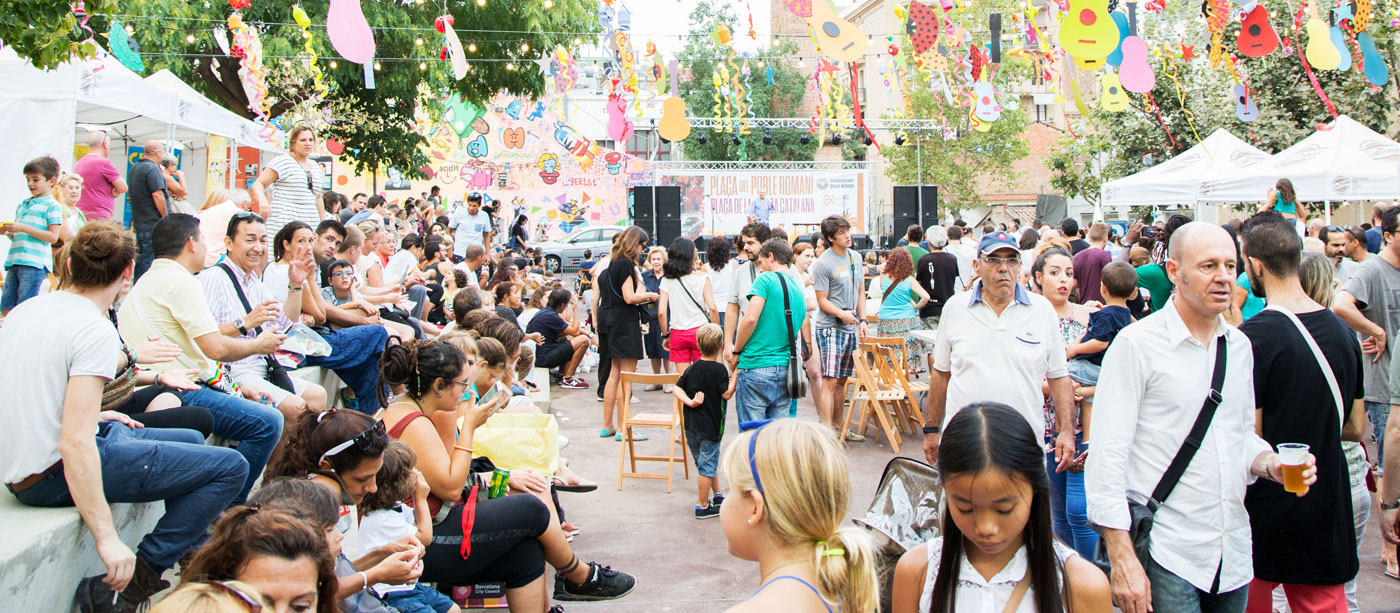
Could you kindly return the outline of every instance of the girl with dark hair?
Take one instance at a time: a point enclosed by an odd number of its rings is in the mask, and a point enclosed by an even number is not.
[[[943,479],[946,511],[942,519],[942,536],[908,551],[897,563],[892,590],[892,611],[898,613],[968,611],[1066,612],[1109,612],[1112,607],[1108,580],[1099,569],[1057,541],[1053,535],[1043,447],[1021,413],[1002,403],[972,403],[955,413],[946,428],[936,464]]]
[[[906,355],[912,358],[933,353],[932,346],[907,334],[912,330],[922,328],[919,311],[930,299],[928,292],[914,280],[913,259],[906,248],[896,248],[890,252],[882,272],[871,288],[882,293],[878,312],[877,335],[883,337],[904,338]]]
[[[1294,185],[1289,178],[1279,178],[1274,188],[1270,190],[1266,200],[1259,209],[1260,212],[1271,209],[1281,214],[1302,233],[1302,229],[1306,227],[1307,221],[1306,208],[1298,206]]]
[[[185,581],[240,581],[253,586],[263,595],[263,603],[275,611],[306,611],[318,613],[336,613],[338,609],[335,598],[336,582],[333,572],[334,559],[324,536],[294,514],[278,509],[264,509],[250,506],[231,509],[215,524],[209,540],[182,571],[181,578]]]
[[[508,248],[511,249],[524,250],[527,246],[529,240],[528,221],[528,217],[521,213],[511,227]]]
[[[1051,498],[1051,512],[1056,536],[1083,556],[1091,556],[1097,544],[1097,535],[1088,524],[1086,492],[1084,485],[1084,459],[1077,456],[1089,448],[1083,437],[1083,426],[1088,423],[1088,415],[1082,412],[1082,398],[1094,394],[1094,387],[1081,387],[1078,382],[1072,382],[1075,388],[1074,425],[1077,458],[1066,471],[1058,473],[1053,451],[1046,454]],[[1072,301],[1075,283],[1073,260],[1068,251],[1058,248],[1052,248],[1041,253],[1032,265],[1032,277],[1035,291],[1045,297],[1056,310],[1060,332],[1067,345],[1080,342],[1088,328],[1090,312],[1096,310]],[[1046,385],[1042,383],[1043,405],[1046,415],[1053,415],[1053,404]],[[1047,447],[1055,440],[1054,419],[1050,418],[1044,433]]]
[[[684,237],[676,239],[668,250],[662,277],[658,285],[660,298],[658,303],[659,327],[663,345],[669,352],[669,360],[675,364],[675,372],[684,373],[688,367],[702,357],[696,336],[698,329],[706,323],[719,323],[719,315],[710,279],[705,273],[695,270],[696,252],[693,241]]]
[[[513,264],[501,264],[490,278],[486,286],[481,289],[488,291],[494,291],[498,285],[508,282],[513,282],[516,278],[517,267]]]
[[[633,225],[617,235],[610,254],[610,265],[597,281],[600,355],[610,356],[610,373],[635,372],[637,361],[643,357],[643,337],[642,322],[648,319],[644,304],[660,300],[657,293],[644,291],[637,263],[648,241],[647,232]],[[600,437],[616,437],[618,431],[614,426],[614,418],[620,396],[620,376],[609,376],[604,388],[603,415]]]
[[[511,610],[541,612],[546,609],[544,562],[548,561],[564,578],[555,584],[556,600],[602,600],[622,597],[632,590],[636,579],[596,563],[580,564],[549,506],[533,495],[518,495],[487,499],[485,492],[474,480],[472,443],[476,429],[485,423],[488,413],[477,402],[473,384],[475,365],[452,343],[416,341],[387,348],[380,366],[385,383],[405,389],[384,411],[390,437],[406,444],[417,456],[416,466],[429,485],[428,506],[435,520],[434,537],[425,554],[423,581],[462,585],[485,581],[504,581]],[[461,427],[449,449],[431,417],[442,414],[461,419]]]

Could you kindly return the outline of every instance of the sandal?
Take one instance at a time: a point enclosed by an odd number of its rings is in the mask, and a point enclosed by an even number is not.
[[[612,437],[618,433],[616,428],[611,429],[605,428],[601,428],[599,434],[600,438]]]
[[[645,441],[649,440],[649,437],[643,434],[634,432],[631,435],[631,440],[634,442]],[[619,432],[614,435],[614,441],[623,441],[622,434]]]

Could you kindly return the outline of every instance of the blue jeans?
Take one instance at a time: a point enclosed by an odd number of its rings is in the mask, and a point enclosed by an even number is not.
[[[1068,545],[1086,559],[1093,559],[1098,537],[1089,524],[1087,517],[1087,505],[1084,484],[1084,474],[1067,471],[1063,472],[1056,472],[1057,465],[1053,452],[1047,453],[1046,468],[1050,486],[1052,519],[1055,536]],[[1076,436],[1077,453],[1086,449]]]
[[[135,263],[133,283],[148,271],[152,264],[154,257],[153,252],[152,231],[135,231],[136,236],[138,252]]]
[[[423,320],[427,302],[427,290],[426,286],[420,284],[407,288],[406,292],[407,298],[415,303],[411,316],[416,319]]]
[[[373,415],[380,408],[379,391],[379,373],[378,362],[387,338],[387,329],[378,325],[366,325],[341,329],[321,334],[333,348],[330,356],[309,356],[306,361],[307,365],[329,368],[349,387],[356,393],[358,411]]]
[[[697,437],[693,437],[687,432],[687,445],[694,460],[697,471],[701,476],[713,478],[717,472],[720,443],[716,440],[704,440]]]
[[[734,403],[739,423],[768,419],[789,417],[791,408],[796,402],[788,396],[786,384],[788,365],[743,369],[737,369],[737,379]]]
[[[280,439],[283,428],[283,415],[276,408],[205,387],[196,390],[183,392],[181,396],[183,404],[203,407],[212,414],[214,421],[213,433],[223,438],[240,442],[236,450],[246,461],[248,469],[244,484],[234,499],[234,504],[242,504],[267,463],[276,445]]]
[[[203,444],[203,437],[193,430],[144,428],[135,430],[115,422],[101,422],[96,436],[104,492],[108,502],[141,502],[164,501],[165,513],[137,547],[137,553],[158,571],[171,568],[183,555],[197,546],[212,523],[234,500],[249,475],[249,464],[233,450]],[[61,466],[50,471],[37,484],[15,495],[25,505],[43,507],[62,507],[74,504]]]
[[[1069,376],[1075,381],[1085,386],[1097,386],[1101,370],[1101,366],[1084,359],[1075,358],[1068,361],[1067,365]]]
[[[19,304],[38,295],[41,285],[47,275],[47,270],[20,264],[15,264],[5,270],[5,283],[2,294],[0,294],[0,311],[7,312],[14,308]]]
[[[1190,583],[1158,565],[1154,560],[1149,560],[1144,566],[1150,584],[1153,610],[1157,611],[1177,613],[1244,613],[1248,600],[1248,584],[1229,592],[1221,593],[1211,593],[1200,590]]]
[[[1364,405],[1372,427],[1373,439],[1376,444],[1379,458],[1384,458],[1384,443],[1385,433],[1390,412],[1390,405],[1386,403],[1380,403],[1365,401]],[[1378,474],[1383,474],[1383,461],[1377,465]]]

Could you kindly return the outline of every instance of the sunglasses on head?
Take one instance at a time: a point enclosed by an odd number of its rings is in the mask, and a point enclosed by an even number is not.
[[[263,218],[259,215],[250,211],[238,211],[233,215],[233,219],[241,221],[248,219],[252,219],[258,222],[264,222]]]
[[[371,445],[376,432],[381,436],[387,436],[384,420],[377,420],[370,427],[353,437],[329,449],[321,456],[320,461],[325,461],[332,457],[353,447],[360,450],[367,450]],[[332,409],[324,412],[317,419],[318,425],[326,415],[336,411]]]
[[[250,595],[238,588],[221,581],[212,581],[207,584],[231,596],[245,606],[248,613],[260,613],[263,609],[263,605]]]

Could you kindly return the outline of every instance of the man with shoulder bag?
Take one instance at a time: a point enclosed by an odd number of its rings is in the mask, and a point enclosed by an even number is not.
[[[739,423],[792,416],[797,399],[807,392],[806,372],[796,354],[796,330],[800,329],[806,316],[805,301],[802,288],[789,270],[793,258],[791,246],[781,239],[770,239],[762,245],[755,262],[762,271],[747,292],[747,305],[739,324],[732,362],[736,375],[734,404]]]
[[[1086,466],[1088,517],[1102,535],[1098,560],[1110,564],[1114,605],[1125,613],[1168,612],[1245,612],[1253,567],[1249,518],[1245,506],[1246,487],[1259,478],[1282,482],[1284,469],[1279,455],[1255,431],[1254,357],[1246,334],[1228,326],[1220,315],[1231,306],[1236,257],[1233,241],[1222,228],[1194,221],[1173,233],[1165,268],[1178,290],[1161,310],[1123,330],[1106,354],[1097,395],[1099,405],[1115,408],[1095,415],[1094,448]],[[1316,481],[1315,459],[1308,454],[1302,463],[1304,491]]]

